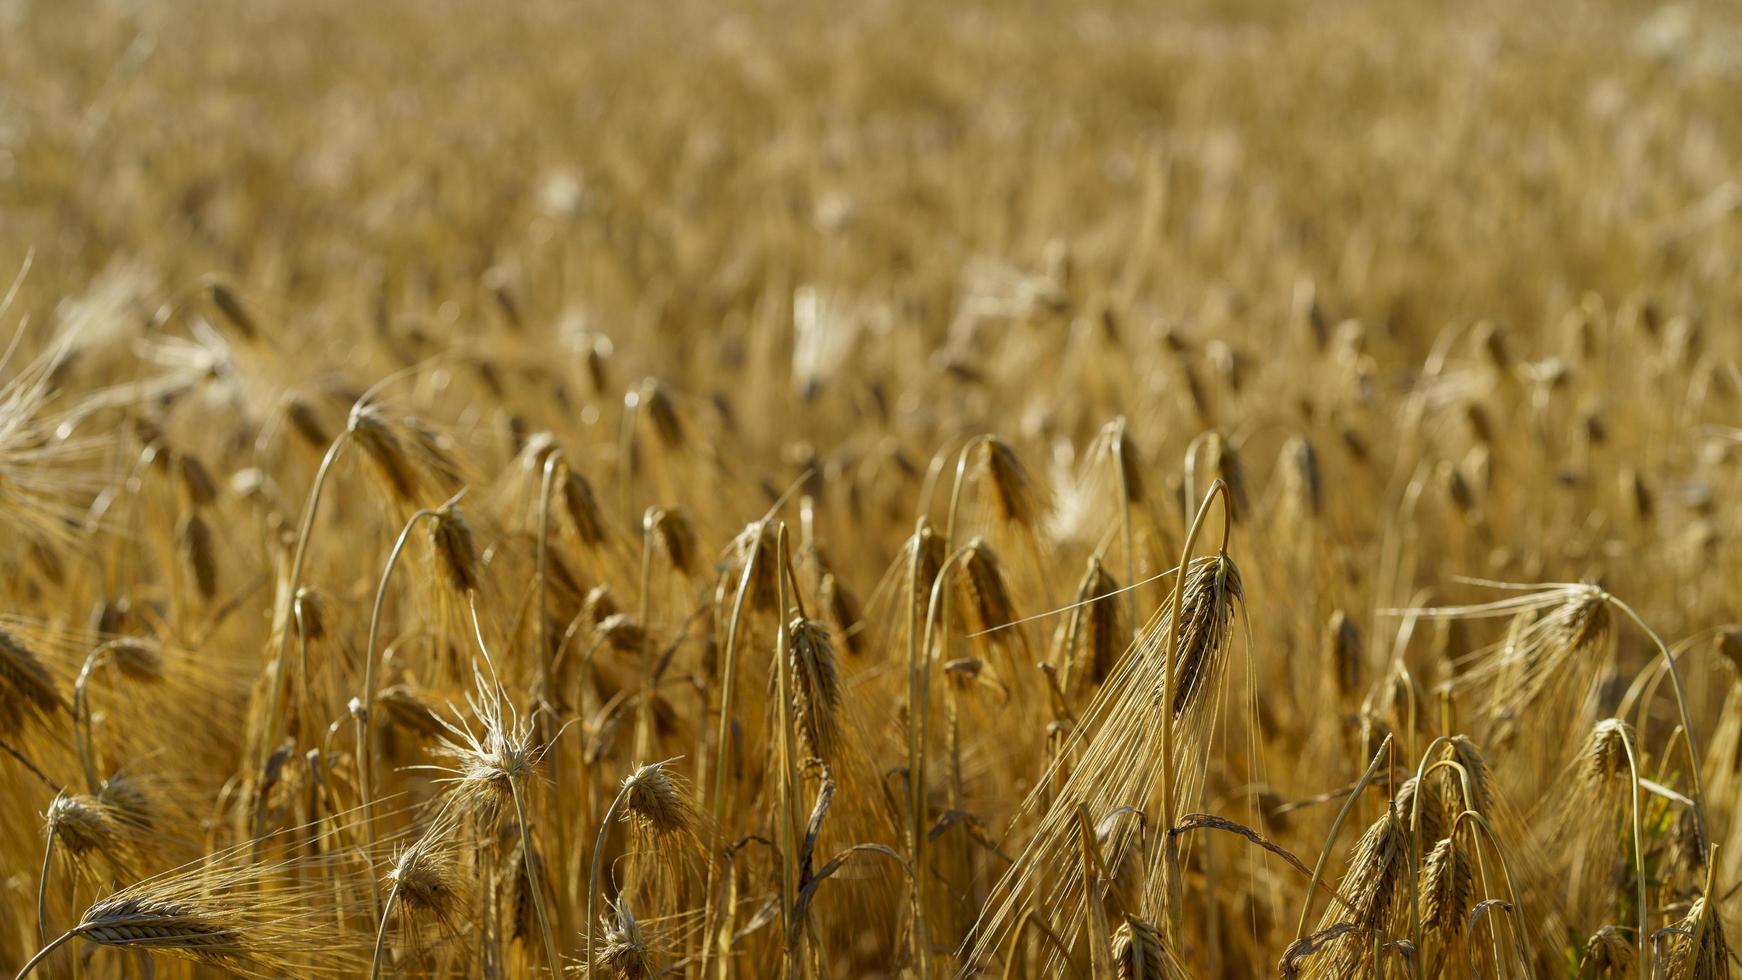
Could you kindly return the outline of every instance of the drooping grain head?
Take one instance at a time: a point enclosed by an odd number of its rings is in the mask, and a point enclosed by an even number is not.
[[[307,447],[317,452],[324,451],[331,442],[331,436],[315,409],[306,401],[300,398],[292,397],[284,405],[284,418],[290,429]]]
[[[207,283],[205,291],[207,300],[220,315],[220,320],[245,341],[253,342],[260,334],[258,323],[239,294],[226,283],[214,280]]]
[[[1399,784],[1394,804],[1399,820],[1409,827],[1412,821],[1419,821],[1421,837],[1425,842],[1445,838],[1449,829],[1452,816],[1451,798],[1445,794],[1445,781],[1437,778],[1426,780],[1426,789],[1419,801],[1419,814],[1416,809],[1417,805],[1418,780],[1412,776]]]
[[[1125,621],[1123,602],[1118,601],[1119,584],[1097,559],[1091,558],[1077,594],[1085,597],[1089,604],[1082,610],[1078,651],[1072,654],[1082,659],[1083,667],[1081,674],[1086,685],[1097,688],[1110,676],[1119,657],[1130,641],[1130,626]]]
[[[671,567],[686,578],[693,577],[696,570],[697,548],[695,531],[686,514],[680,510],[671,509],[655,506],[645,512],[643,520],[643,532],[649,536],[656,550],[663,555]]]
[[[1590,971],[1589,975],[1596,977],[1624,977],[1633,974],[1636,960],[1635,945],[1615,925],[1604,925],[1588,939],[1581,969]]]
[[[1044,502],[1039,489],[1011,447],[1001,439],[991,437],[984,440],[978,453],[978,471],[989,490],[996,512],[1003,521],[1024,529],[1035,527],[1044,510]]]
[[[564,518],[563,527],[582,546],[593,547],[602,543],[606,536],[603,514],[590,483],[580,474],[565,466],[560,488],[561,510]]]
[[[479,558],[471,528],[455,500],[450,500],[434,513],[429,522],[429,538],[433,559],[443,578],[453,591],[463,596],[479,588]]]
[[[1284,444],[1279,465],[1288,499],[1292,500],[1304,515],[1315,518],[1320,517],[1322,510],[1322,481],[1317,453],[1310,442],[1299,436],[1293,436]]]
[[[1164,946],[1159,930],[1151,924],[1128,914],[1113,935],[1112,946],[1115,969],[1118,980],[1171,980],[1176,972],[1169,968],[1170,958]]]
[[[392,497],[400,501],[409,503],[415,499],[418,487],[417,476],[400,436],[377,408],[369,404],[357,403],[351,412],[347,426],[353,438],[373,465],[375,471]]]
[[[210,506],[217,500],[218,492],[216,483],[208,470],[198,457],[184,452],[176,454],[176,469],[181,495],[187,506],[201,508]]]
[[[453,931],[457,925],[456,914],[461,904],[460,891],[463,886],[461,874],[444,847],[421,840],[400,853],[387,875],[387,883],[394,889],[398,906],[409,920],[426,919],[435,923],[445,931]]]
[[[966,554],[962,561],[963,573],[957,580],[968,632],[996,630],[1009,626],[1015,619],[1009,588],[998,556],[982,538],[977,537],[968,543]]]
[[[119,849],[124,842],[108,808],[97,798],[74,794],[62,794],[54,800],[45,816],[47,830],[52,833],[62,854],[77,868],[99,855],[111,854],[120,859]]]
[[[1181,600],[1172,715],[1178,719],[1193,705],[1202,703],[1208,695],[1211,681],[1219,677],[1228,650],[1235,605],[1244,601],[1241,577],[1232,560],[1224,554],[1195,559],[1189,569]]]
[[[1599,722],[1594,726],[1581,751],[1579,769],[1583,786],[1595,790],[1613,786],[1617,781],[1627,779],[1630,771],[1629,746],[1634,743],[1633,727],[1618,719],[1610,718]]]
[[[680,450],[686,445],[686,433],[684,425],[677,411],[670,391],[665,385],[655,379],[647,379],[640,388],[640,401],[653,430],[664,447],[670,450]]]
[[[14,735],[27,719],[45,721],[64,707],[64,702],[51,675],[40,659],[11,632],[0,627],[0,735]]]
[[[296,622],[304,638],[313,643],[325,637],[327,632],[326,625],[327,621],[326,602],[319,592],[309,587],[305,586],[298,589],[295,599]]]
[[[694,836],[697,826],[697,812],[681,779],[668,770],[666,762],[638,766],[623,782],[625,812],[622,819],[655,840]]]
[[[842,685],[829,632],[824,625],[816,621],[794,617],[789,626],[789,657],[795,683],[793,691],[793,710],[802,750],[832,766],[839,761],[842,740],[841,727]]]
[[[176,533],[177,551],[186,572],[201,597],[208,601],[215,597],[218,589],[218,567],[215,546],[210,528],[199,511],[190,510],[181,517]]]
[[[1471,860],[1451,838],[1442,838],[1432,849],[1423,863],[1421,875],[1422,928],[1446,939],[1458,936],[1464,929],[1467,916],[1475,903],[1475,879]]]
[[[825,612],[834,636],[839,638],[842,646],[849,657],[861,657],[867,652],[868,642],[862,626],[864,615],[857,596],[832,573],[824,573],[819,584],[819,603]]]
[[[1337,609],[1331,615],[1322,639],[1322,660],[1329,669],[1338,694],[1345,698],[1352,697],[1361,690],[1364,649],[1359,628],[1343,609]]]
[[[651,980],[659,974],[650,946],[641,928],[630,911],[626,898],[619,898],[613,905],[613,914],[601,918],[605,942],[599,953],[599,958],[602,974],[620,980]]]

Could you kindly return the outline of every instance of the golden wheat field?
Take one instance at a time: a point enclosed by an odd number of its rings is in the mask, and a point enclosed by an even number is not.
[[[0,0],[0,975],[54,980],[242,977],[981,978],[1730,978],[1742,903],[1742,7],[1624,2],[1070,2],[440,0]]]

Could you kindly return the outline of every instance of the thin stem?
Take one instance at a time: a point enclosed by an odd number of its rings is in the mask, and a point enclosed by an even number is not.
[[[1185,583],[1189,576],[1191,555],[1212,501],[1220,495],[1224,520],[1221,551],[1225,555],[1231,532],[1232,504],[1226,483],[1219,478],[1212,483],[1188,529],[1176,575],[1171,599],[1167,633],[1161,646],[1162,695],[1163,715],[1160,750],[1162,759],[1163,826],[1169,828],[1175,825],[1173,730],[1172,706],[1175,698],[1174,670],[1181,627],[1179,620]],[[1177,902],[1170,902],[1166,921],[1169,941],[1177,941],[1180,911]]]
[[[953,546],[957,517],[962,489],[965,482],[966,468],[970,454],[980,446],[991,439],[990,435],[982,434],[972,438],[964,445],[958,456],[956,471],[951,493],[947,515],[944,539],[946,550]]]
[[[639,655],[640,695],[637,702],[636,723],[634,733],[634,757],[638,760],[650,758],[653,716],[653,674],[651,625],[649,621],[652,559],[652,526],[644,516],[640,568],[639,619],[642,629]]]
[[[928,972],[927,955],[929,945],[924,918],[923,856],[924,836],[923,732],[918,720],[923,715],[925,670],[920,642],[919,606],[921,545],[929,523],[923,514],[917,520],[909,551],[909,571],[906,595],[908,614],[908,762],[910,823],[909,828],[912,875],[912,931],[916,969],[921,980],[926,980]]]
[[[1385,758],[1393,738],[1387,734],[1361,777],[1355,784],[1333,822],[1325,843],[1317,859],[1297,927],[1295,943],[1305,937],[1312,906],[1312,900],[1321,882],[1325,868],[1341,828],[1362,793],[1374,777],[1381,759]]]
[[[1500,858],[1502,875],[1506,885],[1509,899],[1521,922],[1523,906],[1519,900],[1509,862],[1496,834],[1484,816],[1473,810],[1463,810],[1454,820],[1448,836],[1455,836],[1461,822],[1467,818],[1480,828],[1491,847]],[[1515,922],[1513,930],[1516,950],[1522,963],[1528,964],[1528,957],[1523,947],[1522,933]]]
[[[420,520],[435,515],[435,511],[425,508],[417,511],[409,519],[394,543],[380,578],[372,610],[367,644],[365,650],[358,753],[359,786],[368,854],[374,852],[377,841],[372,803],[374,798],[373,783],[374,765],[373,708],[376,695],[377,673],[375,652],[388,589],[393,572],[414,528]],[[372,880],[373,908],[380,905],[379,883]]]
[[[710,827],[719,828],[725,783],[725,759],[730,737],[731,713],[737,667],[738,638],[748,591],[762,548],[750,548],[735,593],[725,640],[724,660],[720,685],[721,691],[720,715],[714,753],[712,786],[709,799]],[[714,900],[715,880],[718,862],[714,848],[710,847],[705,887],[704,940],[699,975],[705,977],[713,943],[713,926],[717,909]],[[755,530],[758,541],[763,533],[763,525],[759,523]]]
[[[289,606],[300,587],[306,561],[309,540],[324,488],[332,467],[340,456],[352,433],[348,427],[336,437],[323,457],[313,482],[300,526],[288,583],[283,594],[285,605],[275,617],[275,625],[278,629],[279,641],[272,669],[272,680],[268,693],[267,716],[258,753],[256,773],[264,773],[278,741],[281,709],[290,641]]]
[[[1121,416],[1116,422],[1116,428],[1112,442],[1112,455],[1119,485],[1120,512],[1127,584],[1136,584],[1134,533],[1129,485],[1127,478],[1124,451],[1126,439],[1126,420]],[[1134,632],[1141,629],[1136,610],[1136,597],[1134,589],[1126,594],[1128,620]]]
[[[45,849],[40,878],[37,901],[37,918],[39,943],[47,944],[46,928],[47,910],[47,890],[56,833],[52,822],[47,829]]]
[[[630,781],[625,780],[607,811],[596,835],[595,845],[589,868],[589,883],[586,918],[587,922],[585,960],[586,973],[591,976],[595,962],[595,944],[596,900],[599,887],[600,862],[607,832],[630,788]]]
[[[1674,657],[1657,633],[1625,602],[1612,594],[1604,593],[1606,600],[1623,611],[1656,645],[1670,675],[1684,733],[1689,761],[1689,772],[1698,836],[1701,841],[1709,840],[1705,803],[1699,759],[1684,683]]]
[[[379,978],[386,933],[388,929],[391,914],[396,902],[399,891],[399,883],[396,879],[387,895],[382,914],[373,953],[369,977],[374,980]]]
[[[793,927],[797,908],[799,881],[798,848],[803,835],[799,822],[796,797],[797,779],[792,730],[794,725],[792,700],[793,680],[791,673],[787,619],[789,580],[781,569],[777,569],[777,613],[779,620],[776,636],[776,668],[778,707],[780,723],[777,733],[777,749],[780,768],[778,783],[781,831],[778,837],[782,857],[783,877],[782,923],[786,935],[796,937],[787,952],[789,980],[796,966],[802,973],[802,962],[796,952],[798,930]],[[783,556],[787,553],[787,526],[782,522],[776,526],[776,552]]]
[[[563,807],[568,797],[564,790],[561,746],[551,732],[552,722],[561,722],[560,717],[547,720],[547,712],[554,715],[558,701],[553,684],[553,656],[548,635],[548,612],[547,597],[550,505],[556,467],[562,463],[562,450],[556,447],[547,454],[543,469],[538,510],[535,633],[538,674],[544,705],[534,704],[535,715],[540,725],[540,741],[550,745],[550,775],[559,826],[567,826]],[[569,889],[559,885],[557,919],[562,935],[569,935],[572,917],[572,900]],[[557,834],[556,839],[556,868],[568,868],[568,834]]]
[[[518,780],[510,779],[510,788],[519,824],[523,857],[522,865],[527,878],[527,887],[532,896],[534,909],[537,916],[552,977],[558,978],[562,977],[561,963],[545,904],[543,892],[544,876],[540,863],[536,861],[529,826]]]
[[[1641,787],[1635,750],[1623,727],[1620,731],[1621,740],[1627,756],[1630,780],[1630,818],[1635,864],[1638,916],[1638,933],[1636,937],[1636,961],[1640,980],[1644,980],[1648,974],[1649,945],[1646,940],[1649,927],[1644,856],[1642,843],[1641,798]]]
[[[80,931],[76,928],[64,933],[38,951],[24,966],[16,976],[15,980],[22,980],[30,974],[41,961],[58,948],[79,935]]]
[[[965,546],[950,554],[941,565],[930,590],[920,652],[917,706],[910,705],[909,724],[917,749],[912,775],[912,794],[915,882],[923,877],[921,861],[926,837],[927,813],[925,791],[925,760],[924,746],[928,728],[930,667],[933,657],[932,650],[937,634],[946,634],[947,606],[941,601],[952,570],[974,550]],[[924,951],[919,962],[925,963]]]

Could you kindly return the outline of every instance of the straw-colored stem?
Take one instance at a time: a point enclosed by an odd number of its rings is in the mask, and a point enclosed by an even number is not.
[[[1522,922],[1523,907],[1518,896],[1510,864],[1505,852],[1500,845],[1499,839],[1485,817],[1476,811],[1466,809],[1457,815],[1449,832],[1449,836],[1455,836],[1461,822],[1468,819],[1482,831],[1490,846],[1500,858],[1502,876],[1507,888],[1508,898],[1519,917],[1518,922]],[[1516,950],[1522,964],[1528,964],[1529,960],[1523,944],[1522,931],[1515,922],[1513,930]]]
[[[787,978],[792,980],[795,973],[802,973],[802,961],[797,952],[799,931],[793,928],[799,888],[799,857],[797,853],[803,834],[799,820],[797,797],[797,775],[793,731],[794,725],[792,695],[794,682],[789,661],[789,631],[786,624],[790,584],[784,568],[776,570],[779,626],[776,632],[776,670],[779,726],[776,735],[779,768],[778,783],[780,812],[778,841],[782,858],[782,923],[785,935],[795,937],[787,951]],[[776,527],[776,552],[785,558],[788,546],[786,524],[782,522]]]
[[[651,625],[649,621],[653,542],[651,530],[644,522],[640,566],[639,621],[642,626],[639,655],[639,688],[633,744],[635,759],[650,759],[653,717],[653,667]]]
[[[1324,871],[1342,826],[1363,792],[1374,776],[1382,759],[1386,758],[1393,737],[1388,734],[1374,755],[1369,765],[1352,789],[1333,822],[1324,845],[1317,858],[1297,926],[1296,943],[1305,937],[1314,897],[1323,878]]]
[[[906,601],[908,613],[907,635],[908,685],[907,766],[908,770],[909,834],[912,891],[910,932],[912,937],[916,970],[921,980],[926,980],[928,943],[924,918],[923,857],[924,842],[923,785],[922,765],[924,748],[918,722],[924,697],[925,667],[921,658],[920,627],[918,608],[921,553],[920,543],[927,528],[926,518],[922,514],[917,521],[910,549]]]
[[[51,823],[47,830],[44,855],[39,882],[37,901],[37,919],[39,943],[47,944],[46,928],[47,910],[47,890],[56,835],[54,827]]]
[[[1630,825],[1634,855],[1638,928],[1636,939],[1636,963],[1640,980],[1645,980],[1648,974],[1648,960],[1650,945],[1646,939],[1649,929],[1646,871],[1644,861],[1641,809],[1641,785],[1635,748],[1623,727],[1619,733],[1628,760],[1630,785]]]
[[[1179,620],[1192,552],[1212,501],[1220,495],[1224,518],[1221,551],[1226,552],[1232,527],[1232,505],[1226,483],[1218,478],[1210,485],[1187,532],[1170,602],[1169,627],[1161,645],[1162,656],[1158,665],[1161,671],[1163,716],[1160,735],[1162,764],[1163,827],[1172,828],[1175,824],[1175,764],[1173,754],[1173,721],[1172,708],[1175,698],[1174,668],[1181,626]],[[1177,942],[1180,912],[1177,902],[1170,902],[1165,920],[1169,942]]]
[[[946,550],[953,547],[958,511],[963,488],[966,481],[966,471],[969,458],[976,449],[992,437],[982,434],[968,440],[958,454],[957,464],[946,519],[945,531],[943,540]]]
[[[374,790],[373,786],[374,766],[373,708],[376,696],[377,668],[376,646],[390,580],[400,557],[416,525],[424,518],[434,516],[436,512],[427,508],[418,510],[408,520],[395,542],[382,572],[373,605],[367,642],[364,655],[364,667],[359,738],[357,753],[359,768],[358,779],[367,851],[373,854],[377,840],[373,812]],[[372,879],[373,908],[380,905],[379,884]]]
[[[536,550],[535,648],[539,682],[546,704],[533,706],[540,729],[540,741],[552,747],[548,755],[552,794],[559,826],[566,826],[565,805],[568,797],[564,790],[564,769],[561,763],[561,748],[552,729],[560,729],[560,718],[550,718],[549,713],[559,701],[553,687],[552,653],[548,633],[548,567],[550,503],[556,468],[563,462],[561,449],[553,449],[545,459],[540,488]],[[557,889],[557,926],[563,935],[570,935],[572,918],[572,901],[569,890],[559,882]],[[567,869],[569,857],[569,839],[567,834],[556,834],[556,868]]]
[[[396,880],[390,889],[384,903],[373,952],[369,977],[373,980],[379,980],[386,935],[393,909],[396,904],[399,891],[399,882]]]
[[[1121,524],[1125,564],[1126,584],[1133,587],[1126,592],[1125,600],[1129,622],[1133,631],[1141,631],[1141,624],[1137,617],[1135,584],[1137,580],[1136,571],[1134,533],[1130,493],[1124,455],[1126,423],[1123,417],[1117,420],[1117,433],[1112,442],[1112,458],[1118,482]]]
[[[306,561],[309,541],[324,489],[333,466],[350,440],[351,430],[347,428],[336,437],[323,457],[315,476],[301,522],[290,570],[290,577],[284,593],[287,606],[274,620],[279,630],[279,641],[273,665],[268,695],[266,723],[262,729],[262,738],[256,762],[256,773],[264,773],[278,741],[281,709],[280,704],[283,698],[290,639],[288,604],[293,601],[300,587]]]
[[[709,796],[710,827],[719,827],[725,786],[725,757],[729,744],[737,662],[738,641],[749,585],[755,573],[761,548],[750,548],[735,593],[725,639],[724,658],[720,683],[720,712],[712,766],[712,784]],[[706,978],[709,958],[712,952],[717,904],[714,898],[718,861],[715,848],[709,847],[706,874],[704,924],[704,940],[699,975]],[[729,944],[729,937],[721,937],[722,944]],[[760,524],[756,530],[759,539],[763,529]]]
[[[589,868],[586,913],[586,931],[585,968],[588,975],[592,974],[596,960],[595,941],[596,905],[603,848],[608,831],[628,793],[630,785],[626,780],[608,808],[596,834],[595,844]]]
[[[518,779],[510,779],[509,783],[520,831],[524,870],[527,878],[527,889],[531,893],[535,913],[538,919],[544,947],[552,978],[559,978],[563,975],[560,956],[558,952],[543,893],[544,876],[542,867],[535,860],[530,828]]]
[[[1704,842],[1710,839],[1698,751],[1684,684],[1675,657],[1658,634],[1625,602],[1612,594],[1604,593],[1606,600],[1625,613],[1656,646],[1670,676],[1686,741],[1691,788],[1699,839]],[[1640,708],[1642,720],[1645,705],[1642,701]]]
[[[66,932],[51,942],[42,947],[24,966],[16,976],[15,980],[23,980],[51,953],[67,942],[77,937],[81,933],[77,928]]]

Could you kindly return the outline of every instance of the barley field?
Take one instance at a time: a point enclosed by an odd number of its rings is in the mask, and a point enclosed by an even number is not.
[[[1730,978],[1742,897],[1742,6],[1618,1],[810,1],[0,0],[0,975],[60,980],[322,977],[897,978]]]

